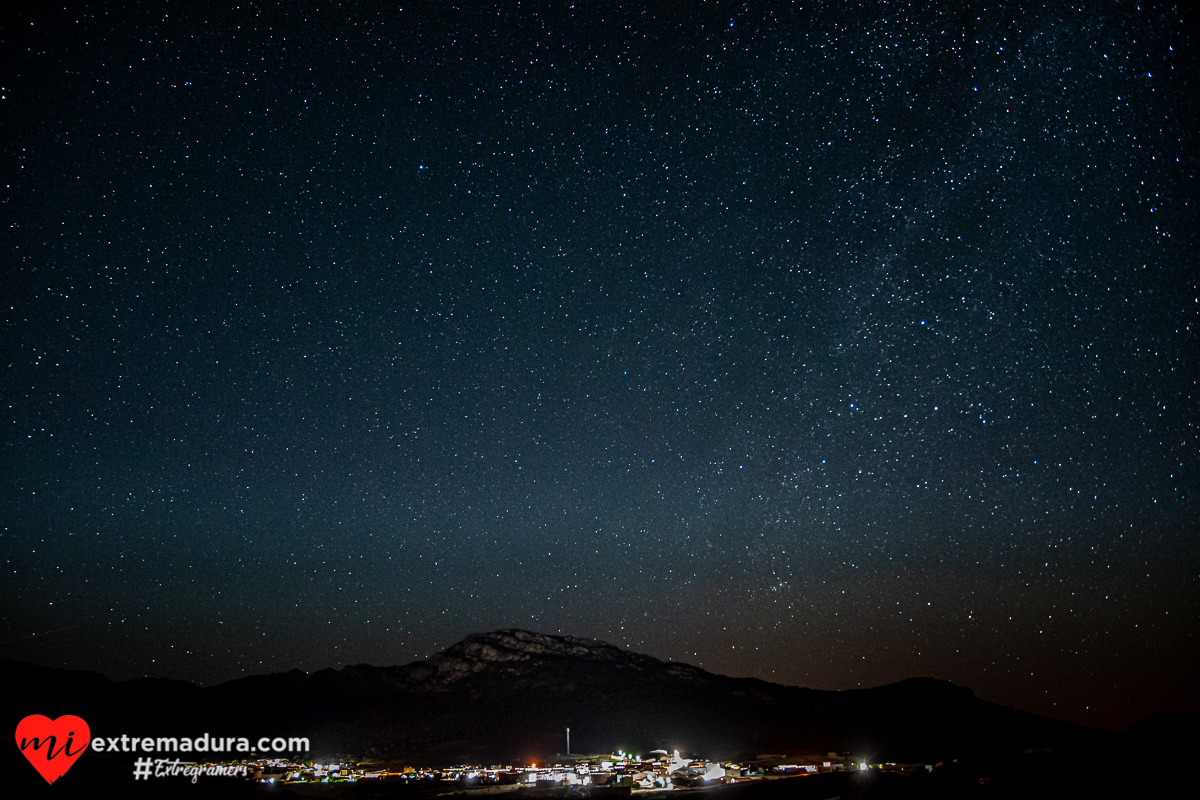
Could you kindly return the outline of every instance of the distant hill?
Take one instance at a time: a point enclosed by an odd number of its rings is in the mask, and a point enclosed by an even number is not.
[[[0,675],[7,690],[0,702],[7,731],[28,713],[84,716],[96,735],[308,736],[316,756],[343,755],[415,764],[502,763],[543,759],[564,750],[564,729],[570,726],[574,752],[680,750],[723,759],[757,754],[846,752],[872,759],[930,763],[976,753],[1046,748],[1076,752],[1115,744],[1118,735],[1003,707],[977,699],[969,689],[925,677],[876,688],[835,692],[783,686],[759,680],[716,675],[690,665],[666,662],[598,641],[509,629],[472,635],[427,660],[390,668],[359,665],[310,673],[300,671],[249,677],[205,689],[185,682],[145,679],[114,683],[95,673],[54,669],[16,662],[0,662]],[[1170,719],[1171,730],[1194,725],[1195,719]]]

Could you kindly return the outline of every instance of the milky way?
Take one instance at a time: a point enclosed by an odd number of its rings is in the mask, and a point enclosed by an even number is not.
[[[1119,727],[1161,709],[1200,711],[1192,670],[1200,660],[1200,550],[1197,545],[1196,39],[1173,8],[1087,2],[1082,8],[991,5],[958,11],[899,5],[672,6],[415,4],[380,12],[299,4],[255,10],[162,3],[126,11],[98,5],[9,15],[3,24],[4,396],[1,656],[106,672],[214,682],[266,670],[412,662],[473,632],[511,626],[597,638],[716,671],[820,688],[854,688],[928,674],[971,687],[983,698],[1090,724]]]

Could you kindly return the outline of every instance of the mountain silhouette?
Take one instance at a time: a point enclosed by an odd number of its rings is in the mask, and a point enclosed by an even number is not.
[[[761,753],[794,754],[841,752],[878,761],[933,762],[980,752],[1047,749],[1078,751],[1111,742],[1114,733],[1038,716],[980,700],[967,688],[931,678],[915,678],[867,690],[826,691],[784,686],[756,679],[724,677],[687,664],[667,662],[595,640],[509,629],[472,635],[424,661],[389,667],[357,665],[306,673],[299,670],[243,678],[210,687],[152,678],[115,683],[96,673],[48,668],[20,662],[0,662],[5,691],[2,703],[8,731],[27,714],[84,716],[96,736],[277,736],[308,736],[314,758],[336,755],[418,765],[539,762],[565,750],[565,729],[570,726],[573,752],[645,752],[659,748],[715,758],[742,758]]]

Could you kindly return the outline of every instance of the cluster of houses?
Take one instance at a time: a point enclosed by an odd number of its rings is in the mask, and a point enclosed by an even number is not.
[[[268,759],[246,762],[248,779],[264,783],[391,781],[434,781],[454,784],[462,788],[511,785],[537,789],[595,786],[647,790],[678,789],[835,771],[877,769],[908,771],[928,769],[926,765],[868,764],[838,753],[799,755],[763,754],[750,761],[740,763],[685,759],[676,751],[655,750],[645,756],[624,753],[559,757],[559,762],[552,765],[502,766],[461,766],[437,769],[408,767],[393,770],[341,763],[298,763],[285,759]]]

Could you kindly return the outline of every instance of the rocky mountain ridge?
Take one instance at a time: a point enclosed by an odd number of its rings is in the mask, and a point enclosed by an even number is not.
[[[719,758],[766,752],[858,752],[895,760],[942,759],[971,748],[1086,747],[1112,734],[979,701],[969,689],[925,677],[876,688],[833,692],[783,686],[755,679],[720,676],[691,665],[663,661],[599,641],[513,629],[474,634],[425,660],[399,666],[356,665],[307,673],[299,670],[237,679],[212,687],[149,679],[114,683],[98,675],[8,662],[0,664],[0,674],[25,691],[7,694],[0,703],[12,724],[28,713],[83,715],[96,731],[183,735],[183,731],[308,736],[319,753],[365,756],[412,763],[495,762],[543,759],[563,749],[562,734],[570,726],[576,751],[602,752],[618,749],[681,749]]]

